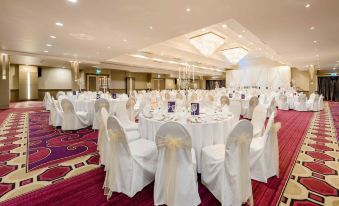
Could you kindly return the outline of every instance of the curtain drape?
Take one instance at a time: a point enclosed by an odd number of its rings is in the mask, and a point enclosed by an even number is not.
[[[318,93],[323,95],[324,96],[324,100],[335,101],[339,101],[339,81],[338,77],[318,77]]]

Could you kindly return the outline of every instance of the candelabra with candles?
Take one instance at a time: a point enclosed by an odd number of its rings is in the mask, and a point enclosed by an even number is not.
[[[179,78],[178,80],[179,90],[184,89],[186,91],[190,89],[191,87],[191,77],[193,81],[192,81],[194,85],[195,72],[194,67],[190,67],[192,66],[188,64],[184,64],[184,66],[179,68]]]
[[[100,89],[103,89],[103,92],[106,93],[106,92],[110,87],[110,78],[108,78],[105,76],[101,77],[99,77],[98,80],[98,84]]]

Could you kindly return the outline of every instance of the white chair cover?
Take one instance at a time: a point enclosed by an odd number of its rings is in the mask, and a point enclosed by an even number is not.
[[[253,138],[250,148],[250,156],[251,174],[251,178],[258,181],[262,182],[267,183],[267,179],[273,176],[279,177],[279,155],[278,140],[277,133],[280,128],[280,123],[274,123],[275,113],[272,113],[269,119],[264,133],[262,137]]]
[[[185,128],[177,122],[167,122],[160,127],[156,135],[156,142],[158,150],[158,161],[155,179],[154,190],[154,205],[162,205],[164,204],[172,206],[192,205],[198,205],[201,201],[198,192],[198,187],[196,171],[195,156],[192,149],[191,137]]]
[[[74,106],[73,105],[71,101],[67,99],[63,99],[61,102],[62,109],[63,111],[63,115],[62,130],[76,130],[87,127],[88,125],[88,116],[87,112],[75,112]]]
[[[319,109],[320,111],[324,109],[323,95],[320,95],[319,100]]]
[[[287,100],[287,96],[284,94],[282,94],[279,96],[278,109],[283,110],[289,110],[289,105]]]
[[[306,96],[303,94],[302,94],[297,98],[297,100],[294,104],[296,112],[297,111],[307,111],[306,100]]]
[[[62,126],[63,118],[63,113],[60,109],[58,105],[59,104],[58,101],[54,100],[53,96],[52,99],[51,108],[50,112],[49,121],[49,125],[56,127]]]
[[[231,205],[236,206],[240,206],[249,200],[251,205],[253,205],[252,188],[251,184],[249,155],[250,151],[250,146],[253,134],[253,128],[251,124],[248,120],[242,120],[238,122],[230,133],[226,141],[226,145],[221,144],[217,145],[214,145],[203,148],[202,153],[202,182],[221,203],[222,205],[229,206]]]
[[[240,101],[232,101],[230,102],[229,111],[233,113],[233,120],[234,118],[233,125],[234,125],[239,121],[241,112],[241,105]]]
[[[128,113],[129,120],[132,122],[135,122],[135,114],[134,107],[136,103],[136,101],[134,97],[130,97],[127,102],[126,105],[126,109]]]
[[[265,126],[265,121],[267,117],[267,112],[266,108],[262,105],[259,105],[255,107],[253,114],[253,118],[252,118],[251,122],[253,126],[253,137],[258,137],[262,136]]]
[[[109,138],[107,126],[107,122],[109,115],[105,107],[102,107],[100,111],[101,115],[100,116],[98,136],[98,140],[97,149],[99,152],[100,160],[100,164],[105,166],[105,170],[108,163],[108,159],[109,155],[108,151],[109,151]]]
[[[51,109],[52,104],[52,100],[51,96],[49,92],[46,92],[44,96],[43,103],[44,101],[45,110],[50,111]]]
[[[119,102],[117,106],[116,115],[116,116],[119,120],[120,121],[123,128],[127,131],[138,131],[138,124],[133,121],[130,120],[128,114],[127,108],[126,107],[126,103],[124,102]]]
[[[110,105],[107,99],[101,98],[97,100],[96,99],[94,106],[94,110],[95,110],[93,122],[92,129],[96,129],[95,130],[100,128],[99,125],[99,124],[101,117],[100,118],[101,113],[101,109],[104,108],[105,108],[108,113],[110,110]]]
[[[107,122],[109,141],[109,152],[107,169],[104,184],[105,193],[109,198],[113,192],[121,192],[132,198],[137,192],[142,190],[147,185],[153,181],[155,173],[157,157],[157,152],[155,143],[144,139],[140,139],[130,143],[127,140],[125,131],[120,124],[118,119],[113,116],[109,116]]]
[[[65,92],[61,91],[58,91],[56,95],[56,98],[58,101],[60,96],[65,96]]]
[[[309,101],[307,101],[306,105],[308,110],[311,111],[319,111],[319,96],[320,95],[316,94],[313,93],[310,97]]]
[[[252,119],[253,112],[255,107],[258,105],[259,101],[258,97],[256,96],[252,96],[249,101],[249,106],[246,112],[246,113],[245,117],[249,119]]]

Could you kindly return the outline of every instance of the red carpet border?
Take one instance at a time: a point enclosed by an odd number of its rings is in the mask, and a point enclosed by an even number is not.
[[[16,198],[3,202],[3,205],[21,204],[30,205],[144,205],[153,205],[153,184],[149,185],[140,192],[133,198],[129,198],[123,194],[113,194],[111,198],[107,203],[102,187],[105,174],[102,168],[98,168],[81,174],[71,178],[60,179],[52,184],[35,190],[31,190],[28,194],[19,196]],[[267,184],[252,181],[254,199],[255,205],[276,205],[279,199],[282,190],[288,178],[294,162],[298,154],[310,121],[313,115],[313,112],[279,111],[275,121],[282,122],[282,127],[278,134],[279,138],[280,166],[280,178],[274,177],[270,178]],[[206,188],[199,183],[199,193],[202,201],[202,205],[211,206],[220,204]],[[79,170],[72,165],[73,171]]]
[[[339,177],[338,173],[339,169],[339,150],[338,146],[336,128],[338,128],[338,119],[336,119],[339,111],[339,103],[329,103],[332,112],[333,120],[330,111],[326,104],[325,110],[316,113],[312,120],[299,154],[296,163],[290,176],[283,194],[280,200],[280,206],[291,205],[308,205],[312,206],[329,205],[339,205]]]

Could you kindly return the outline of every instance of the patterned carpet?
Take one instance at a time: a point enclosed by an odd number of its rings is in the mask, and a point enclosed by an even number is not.
[[[58,163],[96,152],[97,144],[97,131],[92,130],[90,127],[76,131],[63,131],[60,129],[56,129],[49,125],[48,126],[49,112],[38,112],[34,113],[29,113],[29,143],[28,145],[29,149],[28,166],[28,170],[31,170],[52,165]]]
[[[71,160],[49,166],[29,172],[26,171],[27,162],[28,122],[29,113],[35,114],[41,111],[41,106],[40,108],[24,109],[11,109],[7,112],[2,111],[0,115],[6,115],[0,127],[0,202],[16,197],[18,197],[24,194],[56,183],[63,180],[89,171],[98,167],[98,156],[96,153],[75,158]]]
[[[98,157],[96,153],[83,156],[65,162],[34,170],[26,173],[27,134],[28,110],[21,112],[11,112],[0,127],[0,199],[1,205],[125,205],[153,205],[153,184],[149,185],[130,199],[126,195],[115,193],[108,202],[103,194],[102,186],[105,174],[102,168],[97,165]],[[280,168],[280,178],[274,177],[270,178],[267,184],[252,181],[253,192],[255,205],[263,206],[268,205],[336,205],[338,198],[332,195],[338,193],[338,165],[338,146],[335,140],[335,128],[327,106],[324,112],[319,113],[288,111],[278,111],[276,121],[282,122],[282,127],[278,134],[279,140]],[[203,205],[221,205],[199,181],[199,192]],[[338,107],[331,107],[338,113]],[[11,129],[16,123],[17,129]],[[320,163],[324,166],[316,166]],[[332,151],[327,148],[334,148]],[[300,170],[301,165],[304,169]]]
[[[327,105],[325,110],[316,113],[312,119],[311,123],[291,174],[287,183],[280,201],[280,206],[289,205],[339,205],[339,149],[337,139],[337,134],[335,128],[338,128],[339,123],[338,119],[332,119],[332,115]],[[339,103],[330,103],[333,116],[338,115],[339,109]]]

